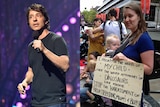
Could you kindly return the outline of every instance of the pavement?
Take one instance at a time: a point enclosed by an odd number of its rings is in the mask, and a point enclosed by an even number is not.
[[[160,105],[160,78],[154,78],[156,79],[151,79],[149,80],[150,86],[150,96],[152,96]],[[155,49],[159,51],[160,53],[160,29],[150,28],[148,28],[148,31],[155,45]],[[160,65],[157,67],[160,69]],[[160,73],[160,70],[157,71],[159,71]]]
[[[153,40],[157,40],[160,41],[160,29],[150,28],[147,29],[150,35]]]
[[[150,86],[150,97],[151,95],[153,99],[154,98],[160,105],[160,78],[156,78],[158,79],[153,79],[149,80]]]

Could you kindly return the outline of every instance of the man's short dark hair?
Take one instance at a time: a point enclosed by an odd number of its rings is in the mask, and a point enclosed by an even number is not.
[[[117,11],[115,9],[111,9],[108,13],[108,15],[113,16],[116,18],[117,16]]]
[[[49,29],[50,29],[49,22],[49,18],[46,10],[43,5],[34,3],[35,4],[31,4],[31,6],[29,6],[26,13],[27,18],[27,22],[29,25],[29,14],[30,10],[32,10],[42,13],[42,14],[45,18],[45,22],[48,22],[46,24],[46,28]]]

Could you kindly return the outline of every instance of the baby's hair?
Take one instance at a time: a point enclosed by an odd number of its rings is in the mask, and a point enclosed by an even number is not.
[[[119,37],[118,36],[114,34],[111,34],[107,36],[106,39],[106,48],[108,48],[112,42],[113,39],[119,39]]]

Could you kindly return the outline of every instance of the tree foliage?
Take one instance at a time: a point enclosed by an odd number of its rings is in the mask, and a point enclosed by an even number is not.
[[[95,18],[96,18],[96,13],[98,13],[94,10],[92,9],[89,11],[85,10],[82,12],[80,13],[83,15],[86,22],[87,23],[92,23]]]

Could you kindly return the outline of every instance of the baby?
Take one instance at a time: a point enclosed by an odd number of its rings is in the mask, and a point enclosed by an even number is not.
[[[112,56],[113,55],[115,50],[120,47],[120,40],[117,35],[113,34],[110,34],[110,35],[106,37],[106,53],[101,56]]]

